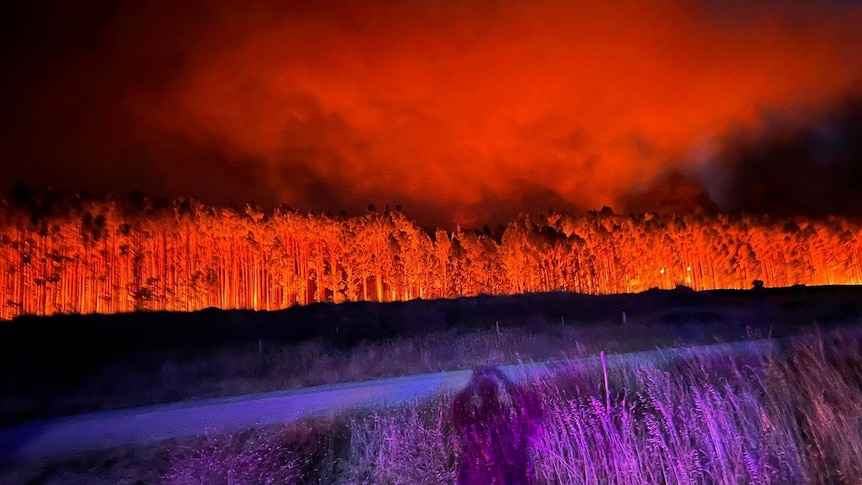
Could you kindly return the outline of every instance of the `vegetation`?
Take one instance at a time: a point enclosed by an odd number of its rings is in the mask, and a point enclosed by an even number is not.
[[[0,403],[0,426],[36,418],[186,400],[235,395],[382,377],[405,375],[598,353],[645,350],[676,345],[747,339],[750,330],[779,338],[804,332],[815,322],[826,331],[859,321],[858,301],[862,292],[858,287],[824,288],[768,289],[764,291],[695,292],[683,288],[626,295],[595,296],[557,293],[388,303],[359,302],[294,307],[276,312],[210,310],[190,313],[141,312],[117,315],[22,317],[0,326],[0,385],[5,391]]]
[[[442,231],[421,229],[399,210],[370,211],[357,217],[298,212],[284,206],[268,213],[251,204],[240,210],[210,207],[188,198],[152,201],[138,194],[128,198],[66,196],[22,190],[0,207],[0,320],[24,314],[47,315],[58,313],[115,313],[142,310],[192,311],[207,308],[272,310],[316,302],[389,301],[568,290],[588,294],[611,294],[685,285],[695,289],[748,288],[755,279],[769,286],[855,284],[862,282],[862,242],[858,220],[836,217],[819,220],[743,215],[713,215],[658,216],[650,213],[624,216],[605,210],[578,216],[551,212],[536,219],[523,215],[500,229]]]
[[[691,355],[687,360],[658,367],[644,365],[631,369],[610,369],[605,390],[601,368],[570,368],[546,380],[529,384],[543,396],[546,418],[533,447],[533,460],[541,483],[585,484],[600,483],[618,484],[751,483],[849,484],[862,482],[862,427],[862,363],[859,335],[826,342],[815,336],[791,349],[786,355],[765,355],[740,361]],[[460,449],[451,420],[451,395],[432,402],[357,418],[350,424],[338,465],[337,483],[452,483]],[[197,478],[188,481],[175,470],[186,470],[190,463],[182,460],[167,477],[169,483],[198,483]],[[313,467],[305,469],[304,480],[314,480]]]
[[[598,483],[621,484],[728,484],[747,483],[850,484],[862,482],[862,357],[862,335],[856,330],[834,339],[812,336],[786,350],[733,360],[694,352],[681,361],[607,369],[607,388],[602,364],[566,367],[542,380],[522,384],[542,397],[544,419],[530,450],[539,483],[587,484]],[[298,424],[182,443],[164,443],[139,455],[127,451],[119,457],[109,453],[60,464],[19,464],[0,475],[11,482],[37,473],[42,482],[68,476],[81,483],[129,483],[157,472],[165,483],[279,483],[381,483],[392,484],[453,483],[461,447],[452,420],[452,395],[398,409]]]
[[[296,344],[265,344],[259,354],[257,344],[218,348],[196,357],[186,358],[177,353],[165,355],[152,362],[145,356],[127,359],[121,364],[105,365],[71,384],[46,385],[44,381],[30,376],[8,391],[0,403],[0,425],[40,417],[77,414],[101,410],[128,408],[143,405],[272,391],[369,379],[473,368],[482,365],[498,365],[596,354],[601,350],[619,352],[647,349],[686,342],[675,335],[673,327],[657,328],[640,324],[632,324],[625,328],[614,326],[580,328],[573,326],[551,328],[540,334],[514,328],[470,333],[458,336],[452,333],[434,333],[421,337],[395,339],[384,342],[364,342],[349,350],[337,350],[314,340]],[[710,335],[704,327],[704,341]]]

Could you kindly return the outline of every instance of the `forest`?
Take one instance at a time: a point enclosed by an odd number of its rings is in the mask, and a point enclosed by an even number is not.
[[[147,310],[192,311],[207,308],[273,310],[316,302],[391,301],[561,291],[595,294],[627,293],[683,285],[697,290],[750,288],[757,279],[766,286],[857,284],[862,280],[862,243],[859,220],[837,216],[821,219],[742,214],[661,215],[653,213],[618,215],[607,208],[578,215],[550,211],[537,217],[523,214],[498,229],[469,230],[458,227],[453,231],[421,228],[399,209],[370,210],[359,215],[304,212],[283,206],[267,212],[252,203],[241,209],[212,207],[190,198],[151,200],[139,193],[126,196],[61,195],[24,190],[0,202],[0,318],[61,313],[106,314]]]

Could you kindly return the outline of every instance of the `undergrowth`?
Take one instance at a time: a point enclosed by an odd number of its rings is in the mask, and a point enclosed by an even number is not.
[[[829,339],[813,336],[784,351],[737,359],[701,356],[694,351],[685,359],[658,365],[603,369],[600,365],[567,366],[540,380],[522,384],[541,395],[545,412],[541,428],[532,443],[531,452],[539,484],[853,484],[862,483],[862,366],[859,337]],[[454,483],[460,450],[451,414],[453,396],[445,395],[428,402],[338,420],[312,428],[308,424],[292,425],[275,438],[261,440],[250,437],[215,438],[204,448],[177,454],[171,473],[163,477],[167,483],[370,483],[391,484]]]

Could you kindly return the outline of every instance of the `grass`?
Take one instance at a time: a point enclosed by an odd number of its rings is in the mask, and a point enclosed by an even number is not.
[[[739,361],[700,358],[696,353],[684,361],[664,367],[639,367],[632,369],[611,369],[608,375],[610,393],[606,394],[600,368],[569,368],[542,382],[529,383],[544,398],[545,422],[533,445],[533,458],[540,483],[590,484],[687,483],[711,484],[770,483],[862,484],[862,364],[859,338],[848,338],[826,344],[813,337],[784,356],[765,356]],[[357,418],[351,422],[337,483],[453,483],[459,455],[459,445],[450,415],[451,395],[432,402]]]
[[[146,363],[132,357],[125,363],[101,368],[83,382],[78,382],[64,390],[55,389],[19,391],[10,389],[0,402],[0,424],[44,416],[67,415],[93,411],[296,388],[369,379],[473,368],[482,365],[498,365],[596,354],[600,351],[624,352],[691,343],[706,343],[718,339],[735,339],[745,334],[714,336],[714,329],[704,326],[691,330],[689,339],[679,338],[679,327],[646,323],[631,323],[625,326],[617,324],[591,325],[543,325],[540,332],[516,328],[490,329],[462,334],[439,332],[419,337],[397,338],[381,342],[362,342],[352,349],[338,350],[317,341],[308,341],[295,344],[276,344],[264,342],[243,348],[218,348],[203,354],[188,356],[171,355],[145,356]]]
[[[534,447],[535,464],[540,483],[593,484],[701,483],[706,484],[766,483],[862,484],[862,365],[858,339],[821,347],[817,341],[795,348],[789,358],[763,358],[753,362],[705,362],[696,356],[671,370],[648,367],[610,374],[611,399],[606,402],[600,374],[593,369],[570,369],[551,380],[535,384],[544,396],[546,421]],[[439,433],[438,443],[451,443],[451,424],[443,420],[414,423],[400,415],[374,416],[354,426],[354,436],[364,436],[377,429],[378,439],[352,453],[352,473],[372,474],[374,470],[387,470],[386,476],[372,478],[371,483],[409,483],[407,476],[391,477],[390,465],[401,464],[401,469],[441,469],[450,473],[456,446],[432,449],[418,458],[398,447],[378,445],[408,433],[435,436],[426,427]]]
[[[523,384],[527,389],[541,396],[544,414],[539,433],[533,438],[531,452],[539,484],[744,484],[862,484],[862,335],[848,332],[835,339],[813,335],[785,351],[735,359],[705,356],[694,351],[681,361],[607,369],[607,388],[601,363],[563,367],[544,379]],[[244,433],[162,445],[163,454],[152,453],[136,467],[143,475],[157,469],[162,483],[182,485],[194,483],[370,483],[391,484],[454,483],[462,448],[452,418],[452,394],[410,406]],[[111,470],[106,464],[78,465],[98,471],[92,477],[94,482]],[[113,463],[133,476],[137,473],[132,457]],[[59,483],[44,477],[32,483]]]

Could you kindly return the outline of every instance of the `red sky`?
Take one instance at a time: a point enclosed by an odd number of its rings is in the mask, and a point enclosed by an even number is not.
[[[71,3],[45,1],[11,22],[13,46],[3,55],[5,82],[0,104],[10,115],[0,125],[5,187],[17,182],[44,183],[66,189],[126,191],[138,188],[152,195],[196,195],[211,203],[255,201],[320,209],[363,210],[368,203],[399,205],[425,223],[479,225],[512,216],[521,210],[573,209],[660,210],[668,203],[666,179],[684,185],[682,206],[710,197],[720,205],[734,204],[742,164],[763,144],[771,146],[786,133],[814,132],[862,92],[862,6],[855,2],[767,2],[667,1],[419,1],[323,2],[118,2],[76,0]]]

